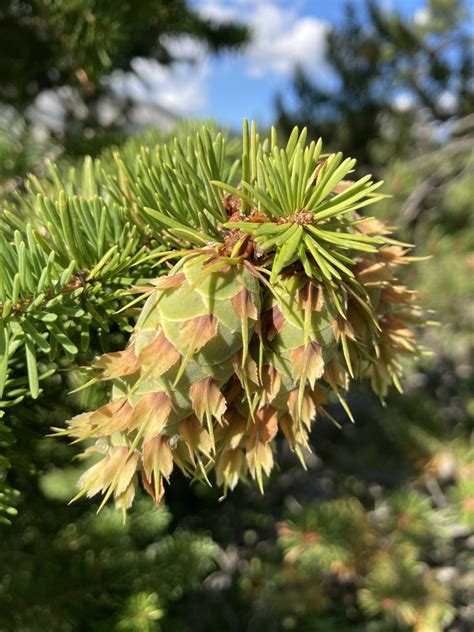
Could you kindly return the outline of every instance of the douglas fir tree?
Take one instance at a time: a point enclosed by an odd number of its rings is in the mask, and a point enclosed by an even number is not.
[[[306,144],[306,131],[294,130],[283,150],[278,146],[275,131],[265,142],[244,122],[242,161],[228,162],[225,139],[218,133],[213,139],[205,128],[194,137],[138,153],[134,173],[117,157],[115,170],[107,174],[105,185],[109,199],[132,210],[138,221],[152,220],[153,237],[168,250],[154,254],[162,265],[174,262],[169,272],[134,290],[140,293],[134,304],[147,297],[126,350],[102,355],[93,366],[103,371],[94,379],[113,380],[112,401],[95,411],[75,416],[60,433],[89,444],[83,455],[100,457],[81,478],[79,496],[103,493],[103,504],[111,497],[125,510],[133,502],[138,473],[144,487],[158,504],[164,493],[163,479],[167,480],[175,466],[192,478],[207,480],[213,468],[225,492],[250,475],[263,491],[263,477],[273,469],[273,441],[279,428],[303,463],[310,426],[316,415],[330,416],[324,405],[333,393],[352,417],[343,397],[351,379],[369,379],[374,391],[383,399],[391,381],[400,389],[401,358],[418,352],[412,327],[421,317],[415,294],[396,278],[396,268],[410,261],[406,245],[391,239],[389,229],[376,219],[359,215],[357,211],[383,198],[369,175],[354,182],[346,179],[356,162],[339,154],[323,155],[321,141]]]

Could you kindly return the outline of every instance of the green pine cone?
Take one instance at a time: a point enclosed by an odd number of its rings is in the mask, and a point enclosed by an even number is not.
[[[279,429],[303,463],[312,423],[317,414],[331,418],[325,404],[335,397],[353,419],[344,397],[351,380],[368,379],[376,393],[383,398],[390,382],[399,388],[404,356],[419,353],[412,327],[421,318],[415,292],[408,290],[394,274],[400,265],[410,262],[407,245],[391,240],[389,230],[377,219],[360,217],[355,211],[382,198],[368,175],[355,183],[344,179],[355,163],[339,154],[322,156],[320,142],[305,146],[306,132],[295,130],[283,151],[277,148],[275,139],[261,143],[254,127],[250,135],[244,124],[242,174],[238,189],[228,182],[235,170],[224,167],[225,146],[220,135],[213,141],[205,131],[183,149],[179,144],[158,153],[156,166],[137,165],[154,178],[120,174],[125,193],[152,220],[157,235],[172,248],[161,260],[179,259],[172,270],[142,290],[148,296],[126,350],[101,357],[94,366],[103,371],[97,379],[113,381],[111,401],[99,410],[74,417],[63,432],[77,440],[96,440],[84,454],[98,453],[100,460],[82,475],[79,496],[103,493],[103,504],[110,496],[125,510],[133,501],[138,473],[146,490],[158,504],[175,465],[190,477],[208,481],[212,469],[225,492],[250,475],[261,489],[274,464],[275,439]],[[154,200],[157,208],[145,207]]]

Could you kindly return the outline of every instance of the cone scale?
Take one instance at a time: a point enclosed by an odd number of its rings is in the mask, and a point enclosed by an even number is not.
[[[398,388],[403,356],[418,354],[412,326],[421,317],[414,292],[407,289],[395,274],[399,266],[410,261],[407,246],[394,241],[384,223],[359,215],[356,210],[382,198],[369,176],[355,182],[344,179],[355,163],[336,155],[322,155],[320,142],[306,145],[306,131],[293,133],[284,150],[279,150],[274,139],[261,143],[254,127],[245,126],[240,186],[207,175],[216,167],[216,150],[222,147],[222,138],[211,144],[205,132],[196,138],[196,156],[209,161],[209,169],[198,168],[188,188],[197,187],[194,198],[202,200],[202,211],[190,212],[187,224],[174,218],[169,206],[144,210],[157,220],[158,229],[173,246],[166,258],[175,257],[177,262],[167,275],[158,277],[146,291],[146,300],[126,350],[101,356],[94,366],[101,371],[96,379],[112,381],[111,401],[97,410],[72,418],[63,434],[90,444],[85,453],[96,460],[79,481],[79,495],[103,494],[102,504],[112,497],[125,511],[132,503],[138,481],[158,505],[175,467],[190,478],[222,486],[224,494],[241,480],[254,479],[263,492],[264,481],[274,466],[276,437],[280,432],[304,463],[312,423],[317,416],[329,416],[324,405],[336,397],[351,415],[343,397],[352,380],[367,380],[382,399],[392,381]],[[182,152],[178,147],[173,158],[175,172],[191,178],[180,162]],[[144,184],[129,183],[138,205],[142,204]],[[157,191],[156,199],[163,199],[163,191]],[[167,181],[156,186],[171,186]]]

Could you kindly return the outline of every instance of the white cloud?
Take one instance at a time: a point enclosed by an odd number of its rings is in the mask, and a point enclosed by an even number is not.
[[[247,50],[249,61],[249,73],[254,76],[261,76],[268,72],[272,72],[283,75],[289,75],[299,65],[312,70],[312,75],[320,70],[327,70],[325,62],[325,39],[328,27],[326,23],[311,17],[298,17],[293,10],[281,8],[269,3],[265,3],[258,6],[249,23],[255,37]]]
[[[329,26],[327,22],[308,16],[299,16],[295,7],[281,5],[275,1],[265,0],[235,0],[231,2],[215,0],[203,0],[198,7],[202,15],[218,22],[231,19],[239,20],[247,24],[252,34],[252,40],[243,52],[246,59],[246,71],[252,76],[262,76],[268,73],[274,73],[280,75],[290,75],[297,65],[311,71],[311,75],[327,74],[329,70],[325,58],[326,48],[325,41]]]
[[[116,91],[122,95],[126,95],[143,104],[155,104],[175,114],[184,116],[192,114],[203,108],[206,104],[206,91],[204,87],[208,76],[209,64],[205,48],[195,40],[189,37],[167,37],[164,43],[176,59],[174,63],[168,66],[160,64],[154,60],[142,58],[135,58],[131,64],[133,73],[115,72],[111,78],[111,84]]]
[[[454,93],[448,90],[444,90],[441,94],[438,99],[438,106],[444,113],[449,114],[454,114],[458,105],[458,101]]]
[[[236,19],[236,3],[234,2],[223,4],[218,0],[201,0],[197,7],[200,14],[204,17],[218,23],[224,22]]]
[[[72,112],[75,118],[79,120],[85,120],[88,113],[88,109],[79,95],[78,91],[68,86],[63,86],[54,90],[45,90],[39,93],[34,102],[28,109],[28,114],[34,123],[42,128],[60,133],[64,130],[66,111]]]
[[[393,100],[393,105],[394,109],[401,113],[405,113],[410,111],[414,107],[415,103],[414,97],[410,93],[404,92],[395,96]]]
[[[412,20],[415,25],[421,27],[426,26],[429,22],[431,17],[429,7],[423,7],[414,12]]]
[[[271,75],[290,76],[297,64],[311,72],[311,76],[324,76],[330,73],[325,54],[325,40],[329,24],[313,17],[298,15],[296,3],[281,4],[276,0],[200,0],[195,4],[201,15],[217,23],[233,20],[246,24],[251,31],[252,41],[240,52],[244,72],[253,77],[261,77]],[[171,66],[164,66],[152,60],[137,57],[132,63],[132,73],[116,72],[110,77],[110,84],[118,94],[130,97],[144,105],[152,104],[181,116],[193,115],[203,109],[207,102],[207,83],[210,72],[210,59],[205,46],[188,36],[165,38],[164,43],[177,60]]]
[[[62,130],[64,126],[65,112],[57,92],[50,90],[45,90],[38,95],[33,106],[30,109],[29,113],[33,121],[37,125],[41,125],[48,129],[58,132]]]

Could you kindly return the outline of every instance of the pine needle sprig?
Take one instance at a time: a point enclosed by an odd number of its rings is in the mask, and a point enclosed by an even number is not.
[[[241,188],[237,188],[222,180],[213,180],[213,185],[242,200],[241,215],[236,221],[229,221],[223,226],[250,234],[261,250],[273,253],[272,283],[283,269],[299,259],[311,277],[333,283],[351,274],[347,264],[354,264],[354,254],[358,252],[375,252],[383,240],[379,237],[361,235],[354,228],[355,212],[384,198],[384,194],[377,192],[383,182],[373,182],[369,174],[355,182],[345,181],[346,176],[353,170],[355,163],[353,159],[342,160],[342,154],[323,155],[321,139],[305,147],[307,131],[295,128],[284,150],[278,148],[276,131],[272,129],[270,142],[261,143],[253,128],[249,134],[248,124],[244,121]],[[246,149],[250,152],[249,164],[254,168],[246,168]]]
[[[99,488],[126,507],[133,501],[136,468],[143,462],[142,483],[159,503],[173,464],[203,481],[211,469],[216,469],[218,482],[231,490],[248,473],[262,487],[273,466],[273,440],[280,422],[288,442],[302,460],[313,416],[331,417],[324,405],[332,392],[352,417],[343,396],[351,379],[370,379],[373,390],[383,399],[391,382],[401,390],[402,357],[419,353],[411,321],[419,319],[414,292],[401,284],[392,270],[409,260],[405,246],[391,239],[389,229],[373,218],[362,218],[358,211],[384,198],[370,175],[353,182],[347,179],[356,162],[337,154],[322,154],[322,141],[306,143],[307,131],[295,129],[282,149],[278,147],[275,129],[262,141],[254,125],[244,122],[241,159],[236,158],[235,145],[218,132],[212,135],[206,127],[164,143],[106,154],[102,160],[85,159],[79,166],[64,170],[51,164],[45,181],[30,177],[23,192],[5,203],[1,218],[0,256],[4,272],[0,281],[0,390],[2,407],[10,407],[28,395],[38,399],[46,380],[65,359],[72,366],[82,352],[100,347],[106,352],[89,370],[106,369],[102,379],[114,379],[112,400],[96,413],[73,419],[67,433],[80,440],[119,431],[125,443],[117,447],[113,442],[99,469],[93,466],[81,484],[84,490],[94,489],[109,458],[120,474],[102,479]],[[222,429],[231,419],[241,431],[232,452],[227,452]],[[107,339],[116,331],[133,332],[127,348],[113,352]],[[163,454],[163,465],[150,459],[154,450]],[[133,320],[143,300],[148,301],[136,324]]]

